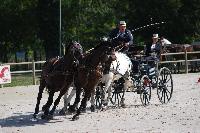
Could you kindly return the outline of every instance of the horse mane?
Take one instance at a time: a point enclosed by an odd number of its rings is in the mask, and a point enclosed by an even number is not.
[[[95,51],[101,47],[103,48],[107,46],[107,42],[106,45],[104,42],[100,42],[100,43],[95,46],[95,47],[88,50],[83,54],[83,57],[81,62],[86,64],[89,63],[90,63],[92,57],[93,59],[94,55],[93,54],[97,53]],[[104,52],[103,50],[102,52]]]
[[[65,50],[65,54],[69,51],[70,47],[74,44],[73,43],[71,40],[68,44],[67,46],[66,44]]]
[[[91,54],[95,51],[97,50],[95,49],[99,49],[98,48],[109,44],[105,43],[107,44],[104,43],[107,41],[103,41],[101,42],[95,46],[95,47],[88,50],[83,54],[86,55],[86,56]]]
[[[100,43],[96,45],[92,51],[94,51],[100,47],[105,45],[105,43],[101,42]]]
[[[83,60],[84,62],[88,60],[88,58],[91,58],[89,56],[93,54],[95,50],[99,48],[101,45],[97,44],[99,45],[97,45],[93,48],[90,49],[83,54],[84,56]]]

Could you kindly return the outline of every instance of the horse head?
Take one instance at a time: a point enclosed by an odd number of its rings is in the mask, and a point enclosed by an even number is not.
[[[115,42],[112,40],[105,40],[107,41],[103,41],[101,45],[102,45],[106,46],[108,50],[107,51],[105,50],[106,55],[105,53],[104,56],[101,57],[104,57],[104,61],[103,59],[102,62],[101,61],[104,70],[104,74],[109,72],[110,71],[110,67],[113,61],[115,61],[117,58],[116,53],[119,54],[118,51],[120,51],[123,47],[124,49],[124,42],[119,41]]]
[[[111,62],[115,60],[116,60],[115,51],[115,50],[112,46],[111,42],[106,40],[105,40],[101,42],[100,45],[101,47],[102,45],[103,51],[102,49],[102,54],[100,58],[102,59],[100,59],[102,64],[104,62]]]
[[[77,42],[75,41],[71,41],[73,42],[70,42],[66,49],[66,55],[69,54],[73,57],[75,67],[76,66],[79,64],[79,60],[82,59],[83,49],[81,45]]]

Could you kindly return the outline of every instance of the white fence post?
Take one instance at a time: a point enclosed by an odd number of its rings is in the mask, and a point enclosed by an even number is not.
[[[188,74],[188,65],[187,56],[187,52],[186,47],[184,53],[185,51],[185,73]]]
[[[32,63],[32,67],[33,75],[33,85],[36,85],[36,78],[35,67],[35,63],[33,59]]]

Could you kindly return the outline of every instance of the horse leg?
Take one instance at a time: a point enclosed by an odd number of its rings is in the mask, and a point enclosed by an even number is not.
[[[181,63],[178,62],[177,67],[178,71],[178,75],[180,73],[180,69]]]
[[[111,91],[111,87],[112,79],[108,79],[110,80],[106,81],[105,86],[103,89],[102,103],[103,107],[102,105],[102,110],[108,109],[107,108],[108,104],[111,94],[110,95]]]
[[[90,89],[86,89],[84,88],[85,93],[84,97],[81,102],[81,104],[76,113],[73,117],[72,120],[76,120],[79,119],[79,114],[80,116],[81,112],[85,112],[86,110],[87,102],[89,99],[91,95],[91,90]]]
[[[108,95],[107,100],[109,101],[111,98],[112,88],[112,84],[111,84],[108,89]]]
[[[62,97],[67,91],[69,87],[68,85],[67,87],[66,87],[61,90],[59,95],[57,99],[55,100],[54,105],[52,109],[49,114],[50,114],[49,118],[52,119],[53,117],[53,115],[58,104],[59,104],[60,100]]]
[[[195,72],[197,72],[198,68],[198,61],[195,61],[194,73]]]
[[[81,111],[85,112],[86,111],[87,101],[89,101],[91,97],[92,93],[94,93],[91,89],[87,89],[86,91],[85,89],[85,94],[81,102],[80,109],[81,107]]]
[[[104,75],[102,78],[103,82],[105,83],[105,87],[103,87],[105,88],[101,87],[103,90],[103,94],[102,98],[103,108],[106,108],[108,104],[110,95],[111,94],[107,93],[109,90],[111,86],[114,75],[114,73],[110,72],[109,73],[109,74]]]
[[[46,118],[46,115],[47,117],[49,113],[49,109],[53,102],[53,97],[55,92],[54,91],[50,91],[49,94],[48,100],[46,104],[45,103],[44,113],[41,117],[42,119]]]
[[[198,60],[196,63],[196,67],[197,71],[200,71],[200,67],[199,64],[200,64]]]
[[[91,93],[91,102],[90,100],[91,104],[91,108],[90,106],[91,112],[95,112],[95,100],[94,96],[95,98],[94,94],[95,96],[95,91]]]
[[[76,93],[76,87],[72,87],[74,88],[71,90],[69,97],[67,93],[64,94],[64,106],[60,112],[59,113],[59,114],[64,115],[67,110],[67,106],[68,106],[72,98]],[[68,97],[67,98],[67,96],[68,96]]]
[[[54,94],[52,95],[51,93],[50,95],[51,91],[50,90],[49,95],[48,99],[45,105],[43,105],[42,110],[43,111],[47,110],[51,105],[53,103],[53,99]],[[49,107],[49,105],[50,105],[50,106]]]
[[[106,103],[107,104],[108,104],[111,94],[111,86],[113,78],[113,75],[112,78],[109,79],[105,85],[105,91],[104,89],[105,99],[107,96]]]
[[[192,62],[191,63],[191,71],[189,72],[196,72],[198,68],[198,62],[196,61]]]
[[[44,79],[41,79],[40,83],[39,90],[37,98],[37,101],[35,109],[35,114],[34,112],[33,116],[35,119],[38,113],[39,113],[39,109],[40,101],[42,97],[42,94],[46,85],[46,83]]]
[[[82,87],[76,87],[76,97],[74,102],[73,105],[70,105],[68,111],[71,112],[75,112],[77,108],[79,102],[80,102],[81,88]]]

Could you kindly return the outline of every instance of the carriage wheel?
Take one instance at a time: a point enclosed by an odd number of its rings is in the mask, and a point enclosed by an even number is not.
[[[124,101],[124,96],[125,92],[124,87],[120,87],[115,84],[113,86],[111,99],[110,100],[113,105],[120,106],[122,101],[123,103]]]
[[[158,81],[157,94],[159,99],[161,103],[165,103],[169,102],[172,96],[173,90],[173,82],[171,72],[168,68],[164,67],[162,68],[161,69],[158,77]]]
[[[102,95],[103,92],[101,86],[102,85],[98,85],[96,89],[95,98],[95,103],[96,107],[100,109],[102,106],[102,99],[103,93]]]
[[[141,78],[140,83],[140,98],[143,105],[146,106],[150,104],[151,94],[151,82],[148,76],[145,75]]]

